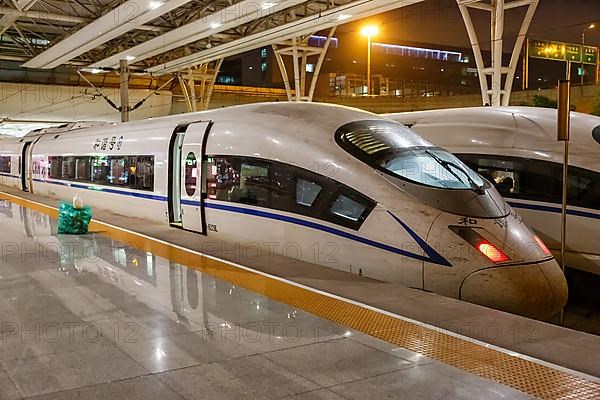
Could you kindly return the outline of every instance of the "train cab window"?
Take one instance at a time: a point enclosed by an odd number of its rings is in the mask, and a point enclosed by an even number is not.
[[[357,121],[344,125],[336,131],[335,140],[342,148],[363,162],[384,173],[410,182],[435,188],[466,190],[480,189],[484,183],[480,176],[449,152],[433,145],[403,125],[394,122],[382,120]]]
[[[11,157],[9,156],[0,156],[0,173],[10,173],[11,171]]]
[[[327,221],[358,230],[368,215],[375,206],[375,202],[356,191],[332,179],[298,167],[283,163],[247,157],[229,156],[209,156],[206,169],[209,173],[207,178],[208,198],[218,200],[252,205],[299,214]]]
[[[553,203],[562,203],[562,165],[557,163],[547,161],[514,157],[466,154],[458,154],[459,158],[491,182],[503,196]],[[580,168],[571,166],[569,170],[568,187],[568,204],[587,208],[600,209],[600,174]]]
[[[298,178],[296,184],[296,203],[305,206],[312,206],[312,205],[320,192],[322,188],[317,184],[313,182],[300,178]]]

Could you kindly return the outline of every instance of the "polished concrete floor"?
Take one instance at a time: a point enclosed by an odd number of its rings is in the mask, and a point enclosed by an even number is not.
[[[56,220],[6,201],[0,201],[0,399],[271,399],[521,399],[529,397],[511,388],[486,380],[328,321],[149,253],[138,250],[99,234],[80,236],[56,236]]]

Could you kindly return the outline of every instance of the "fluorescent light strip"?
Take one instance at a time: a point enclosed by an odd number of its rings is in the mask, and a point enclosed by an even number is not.
[[[278,3],[262,3],[270,7],[257,7],[256,0],[245,0],[207,16],[175,29],[141,44],[87,66],[91,68],[114,68],[118,66],[120,60],[127,56],[136,56],[136,62],[171,50],[176,48],[199,40],[234,27],[245,24],[307,1],[309,0],[283,0]]]
[[[49,69],[54,68],[100,45],[148,22],[190,1],[191,0],[170,0],[162,2],[152,1],[129,0],[101,17],[95,20],[45,51],[23,64],[24,67]]]
[[[423,51],[427,51],[457,55],[461,57],[462,57],[462,53],[458,52],[444,50],[424,48],[415,47],[402,45],[388,44],[375,42],[374,41],[373,46],[378,46],[386,48],[394,48],[410,50]]]
[[[394,49],[412,51],[431,53],[435,53],[439,54],[441,58],[436,58],[439,60],[447,60],[449,55],[458,56],[458,62],[462,62],[462,53],[458,52],[435,49],[422,48],[409,46],[391,44],[387,44],[375,42],[373,44],[374,47],[380,47],[386,49]],[[422,58],[428,58],[426,57],[408,55],[404,55],[407,56]],[[391,54],[398,55],[395,53],[388,53]]]
[[[340,21],[349,22],[373,15],[425,1],[423,0],[408,0],[404,1],[390,0],[362,0],[350,3],[340,7],[324,11],[318,15],[313,15],[273,28],[260,32],[217,46],[149,68],[146,71],[157,75],[171,73],[199,64],[234,55],[260,47],[317,31],[339,25]]]

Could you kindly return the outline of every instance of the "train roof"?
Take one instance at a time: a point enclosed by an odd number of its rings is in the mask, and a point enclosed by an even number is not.
[[[422,125],[443,125],[449,127],[458,126],[464,128],[481,128],[484,135],[517,132],[522,135],[533,135],[538,139],[543,138],[556,141],[556,131],[557,109],[512,106],[510,107],[476,107],[421,111],[391,114],[386,115],[409,126]],[[585,141],[591,144],[600,144],[592,136],[592,132],[595,128],[600,127],[600,117],[571,111],[571,132],[582,145]]]
[[[147,125],[162,126],[175,126],[182,124],[201,121],[222,120],[230,120],[235,119],[240,120],[259,121],[264,125],[269,125],[271,121],[270,115],[277,118],[273,120],[272,124],[281,127],[282,120],[292,120],[297,124],[301,124],[307,127],[317,125],[322,127],[326,125],[334,130],[344,123],[360,119],[382,119],[382,116],[354,108],[338,105],[323,103],[273,102],[240,105],[190,113],[179,114],[120,123],[102,122],[75,122],[54,127],[33,130],[26,135],[26,137],[50,134],[79,134],[83,136],[89,134],[95,134],[99,131],[108,133],[113,130],[118,131],[126,127],[128,130],[135,129],[142,129]],[[169,131],[169,135],[173,132]]]
[[[495,153],[505,154],[506,149],[532,158],[545,159],[562,162],[563,143],[557,141],[557,109],[513,106],[510,107],[478,107],[435,110],[388,114],[386,116],[411,127],[418,133],[436,144],[455,152],[469,152]],[[576,112],[571,112],[571,144],[572,164],[577,165],[586,165],[593,164],[596,168],[600,168],[600,129],[600,117]]]

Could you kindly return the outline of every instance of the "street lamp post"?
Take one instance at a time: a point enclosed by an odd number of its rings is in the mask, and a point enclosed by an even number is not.
[[[367,37],[367,95],[370,96],[371,94],[371,40],[372,36],[375,36],[378,32],[378,28],[375,26],[366,26],[361,29],[361,33]]]
[[[582,46],[581,63],[580,68],[581,66],[581,84],[583,87],[584,81],[584,65],[585,45],[585,34],[587,30],[590,30],[595,28],[595,24],[591,24],[585,28],[584,29],[582,33]]]

